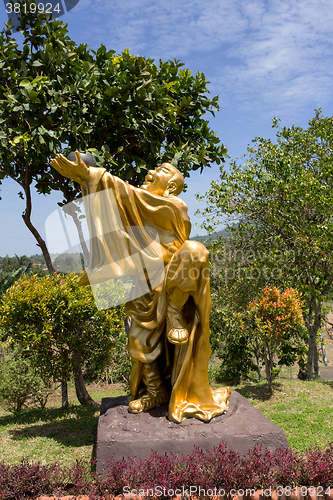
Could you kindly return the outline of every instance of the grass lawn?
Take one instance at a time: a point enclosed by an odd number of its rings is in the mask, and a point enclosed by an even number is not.
[[[72,465],[78,457],[88,460],[93,457],[99,410],[94,408],[85,408],[79,405],[74,394],[74,387],[69,390],[70,398],[70,406],[68,410],[59,409],[60,393],[51,398],[45,410],[26,408],[16,417],[0,408],[0,458],[7,463],[16,463],[25,458],[43,463],[57,462],[66,465]],[[269,419],[284,430],[289,444],[293,450],[302,452],[311,446],[327,447],[333,440],[333,381],[321,381],[305,382],[290,378],[285,374],[275,380],[275,391],[272,397],[269,396],[266,384],[243,384],[234,388],[245,397]],[[89,393],[97,402],[103,397],[117,396],[125,393],[121,387],[113,385],[104,387],[88,386]]]
[[[284,431],[288,442],[293,450],[302,452],[311,446],[327,447],[333,440],[333,381],[301,381],[297,379],[289,379],[281,377],[275,380],[275,390],[273,396],[269,396],[266,383],[252,385],[244,384],[234,388],[275,424]]]
[[[59,392],[52,397],[44,410],[33,408],[25,408],[16,416],[0,408],[0,457],[6,463],[17,463],[24,458],[35,461],[39,461],[44,464],[56,461],[65,465],[72,465],[76,459],[82,459],[90,460],[93,456],[93,450],[96,438],[99,409],[82,407],[76,399],[74,388],[69,387],[69,407],[66,411],[58,407],[61,403],[61,397]],[[124,393],[120,385],[114,385],[106,387],[89,386],[88,391],[95,401],[100,402],[103,397],[113,397]]]

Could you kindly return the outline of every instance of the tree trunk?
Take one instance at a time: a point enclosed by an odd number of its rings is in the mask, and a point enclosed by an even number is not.
[[[130,316],[126,316],[124,320],[124,326],[126,334],[128,335],[131,325],[131,318]]]
[[[73,364],[74,380],[76,392],[77,397],[81,405],[99,407],[100,405],[93,400],[90,396],[85,386],[82,370],[81,359],[80,352],[73,353]]]
[[[269,392],[271,394],[273,394],[273,360],[268,356],[267,355],[266,349],[264,349],[264,353],[265,369],[268,386]]]
[[[307,371],[306,369],[307,374],[306,376],[307,380],[312,380],[313,378],[313,371],[314,355],[316,348],[316,344],[315,340],[316,338],[316,334],[314,331],[313,325],[312,325],[309,330],[309,345],[307,363]]]
[[[257,337],[255,337],[255,344],[252,344],[252,345],[256,360],[258,377],[260,382],[262,381],[261,368],[262,368],[260,362],[260,347],[259,342]]]
[[[61,382],[62,404],[62,408],[64,409],[68,408],[69,404],[68,399],[68,386],[67,381],[66,379],[62,379]]]
[[[52,261],[45,242],[38,231],[34,226],[31,221],[31,216],[32,206],[30,186],[29,180],[30,178],[30,166],[26,164],[25,174],[25,178],[24,189],[26,197],[26,208],[22,216],[24,222],[37,241],[37,246],[39,246],[43,254],[45,261],[47,267],[50,274],[56,272],[52,264]]]
[[[313,380],[313,371],[316,378],[319,377],[318,356],[316,341],[317,335],[319,330],[321,326],[321,322],[322,300],[318,298],[318,303],[315,296],[314,294],[311,298],[308,320],[309,342],[309,347],[307,363],[307,380]],[[312,324],[312,312],[314,316]]]
[[[316,379],[320,378],[319,365],[319,359],[317,345],[316,343],[316,348],[314,354],[314,376]]]
[[[327,361],[326,351],[324,343],[324,341],[322,333],[320,333],[321,353],[322,351],[323,361],[326,367],[328,364],[328,359]]]
[[[257,368],[259,383],[262,381],[261,370],[260,360],[258,358],[257,361]]]
[[[89,265],[90,258],[90,254],[84,239],[81,222],[73,206],[73,202],[72,202],[68,204],[69,206],[69,210],[71,217],[72,217],[77,229],[79,237],[80,243],[83,253],[85,262],[85,266],[88,267]]]

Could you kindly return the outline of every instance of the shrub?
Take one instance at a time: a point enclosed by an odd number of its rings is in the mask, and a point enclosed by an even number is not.
[[[105,372],[105,378],[107,382],[115,383],[119,382],[123,383],[125,387],[128,387],[129,379],[132,365],[131,360],[126,348],[127,344],[127,334],[124,332],[120,332],[118,336],[113,340],[115,341],[114,348],[111,355],[110,363]]]
[[[91,376],[97,378],[103,371],[110,359],[115,342],[114,338],[123,330],[124,307],[120,305],[110,310],[98,310],[91,288],[78,285],[79,276],[72,274],[63,275],[56,274],[39,278],[35,276],[24,276],[15,282],[13,286],[7,290],[0,302],[0,325],[3,329],[2,340],[11,341],[22,348],[27,355],[32,356],[35,364],[40,372],[51,378],[58,380],[68,379],[73,373],[79,401],[83,404],[94,404],[85,388],[82,373],[82,367],[86,367]]]
[[[131,458],[118,461],[113,461],[109,463],[107,476],[103,483],[107,488],[109,492],[116,495],[122,493],[123,486],[127,486],[131,489],[151,489],[158,485],[167,490],[195,485],[204,489],[224,489],[227,494],[232,489],[257,489],[282,486],[320,486],[327,487],[331,485],[333,474],[333,444],[325,450],[314,448],[306,452],[304,457],[290,449],[284,450],[277,449],[274,453],[257,445],[245,455],[241,456],[238,452],[230,450],[223,442],[212,450],[206,451],[197,448],[190,454],[184,457],[180,457],[176,455],[161,455],[154,453],[145,460],[138,462]]]
[[[51,384],[45,381],[37,374],[32,365],[30,360],[23,357],[17,352],[12,358],[8,355],[2,358],[2,362],[0,368],[1,373],[0,386],[0,399],[7,410],[17,414],[29,400],[34,402],[43,408],[47,402],[47,398],[51,391]]]
[[[6,465],[1,462],[0,465],[0,500],[23,500],[43,494],[50,494],[57,489],[58,484],[57,477],[57,464],[42,466],[39,464],[31,464],[24,460],[18,465]]]
[[[53,393],[55,389],[55,385],[52,380],[42,376],[41,375],[37,375],[38,380],[38,384],[34,387],[31,400],[33,405],[44,409],[47,403],[49,396]]]
[[[253,371],[257,368],[253,361],[254,354],[247,330],[243,328],[242,320],[240,314],[234,312],[229,308],[213,307],[210,320],[211,334],[211,342],[212,350],[216,352],[217,356],[221,361],[220,370],[215,374],[215,379],[220,380],[229,381],[238,384],[246,380],[251,380]],[[214,300],[214,292],[212,295]]]
[[[43,409],[47,402],[49,395],[53,392],[54,388],[52,381],[46,377],[39,374],[34,365],[31,358],[23,356],[20,350],[12,351],[2,342],[0,365],[0,399],[7,410],[17,414],[25,404],[30,403]]]

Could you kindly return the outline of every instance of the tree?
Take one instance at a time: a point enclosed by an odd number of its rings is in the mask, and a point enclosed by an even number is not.
[[[260,252],[270,256],[271,266],[276,269],[288,284],[302,293],[305,305],[304,317],[309,336],[309,346],[307,364],[307,379],[319,375],[316,339],[321,325],[323,300],[331,290],[333,279],[333,215],[333,118],[322,116],[319,109],[306,130],[296,126],[279,128],[277,119],[273,119],[273,127],[278,127],[276,144],[263,138],[256,138],[253,146],[248,148],[248,154],[246,164],[240,167],[233,160],[230,173],[222,171],[219,182],[214,182],[208,194],[209,205],[206,211],[210,218],[214,214],[217,221],[222,215],[231,227],[237,221],[232,230],[247,251]],[[206,225],[212,226],[209,218]]]
[[[292,337],[297,340],[304,324],[302,313],[302,303],[301,298],[298,292],[290,288],[281,293],[279,289],[275,287],[265,287],[260,297],[250,302],[248,310],[248,317],[251,324],[250,330],[252,335],[258,340],[258,344],[261,345],[265,366],[266,376],[268,384],[269,392],[273,394],[273,375],[274,359],[278,349],[283,339]]]
[[[187,177],[191,169],[202,169],[213,162],[221,163],[226,150],[203,116],[218,110],[217,97],[209,99],[206,78],[202,73],[191,74],[180,61],[160,61],[157,66],[152,59],[131,55],[127,49],[120,56],[102,46],[95,52],[89,50],[86,44],[77,46],[69,37],[66,25],[59,21],[50,21],[42,14],[30,13],[27,7],[27,14],[21,13],[20,28],[24,38],[22,50],[13,35],[13,28],[8,24],[0,34],[0,50],[2,54],[0,65],[0,178],[11,177],[20,187],[19,196],[26,198],[26,209],[22,216],[25,223],[36,239],[50,272],[54,271],[46,244],[32,222],[31,188],[34,184],[39,193],[48,194],[52,189],[61,190],[64,196],[63,205],[72,202],[79,194],[79,185],[62,178],[49,164],[55,153],[79,150],[88,152],[96,157],[98,166],[105,166],[108,170],[134,185],[140,185],[148,170],[160,162],[171,160]],[[78,206],[71,214],[78,228],[80,224]]]
[[[82,367],[84,363],[89,367],[89,363],[95,364],[102,372],[109,361],[115,343],[113,337],[120,331],[124,316],[124,307],[120,306],[104,311],[98,311],[91,288],[78,286],[78,276],[71,274],[64,276],[57,274],[40,278],[35,275],[31,277],[24,276],[15,282],[3,296],[0,308],[0,326],[3,330],[2,340],[11,341],[14,345],[19,344],[25,356],[29,357],[42,374],[51,376],[56,380],[66,380],[73,374],[77,396],[81,404],[88,405],[96,405],[87,392],[83,378]]]
[[[68,38],[66,27],[59,21],[45,22],[45,16],[29,13],[21,15],[21,27],[24,37],[22,50],[13,35],[13,29],[9,24],[0,33],[0,48],[2,56],[0,63],[0,102],[1,106],[0,119],[1,128],[0,137],[0,178],[9,177],[19,184],[19,196],[26,199],[26,207],[22,216],[25,224],[37,240],[37,244],[42,251],[49,271],[54,272],[45,242],[32,222],[31,186],[34,182],[39,192],[44,194],[50,191],[49,159],[54,155],[68,142],[68,131],[72,128],[74,123],[82,122],[83,111],[80,101],[84,91],[82,87],[93,85],[93,80],[84,82],[82,77],[83,63],[86,63],[86,73],[89,74],[91,56],[86,45],[77,46]],[[63,183],[59,175],[58,184]]]

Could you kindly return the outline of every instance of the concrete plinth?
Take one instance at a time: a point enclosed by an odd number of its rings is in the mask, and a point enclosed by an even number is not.
[[[112,457],[117,460],[131,456],[141,460],[149,456],[153,450],[161,454],[175,452],[181,455],[185,455],[193,451],[195,446],[205,450],[213,448],[221,442],[225,442],[229,448],[243,454],[258,444],[272,451],[278,448],[286,449],[288,445],[284,432],[274,424],[237,392],[232,390],[228,412],[205,423],[193,418],[187,419],[179,424],[168,421],[167,417],[168,405],[166,404],[152,410],[138,414],[132,414],[128,412],[127,396],[104,398],[102,402],[97,434],[97,446],[96,450],[97,464],[97,472],[102,475],[105,465]]]

